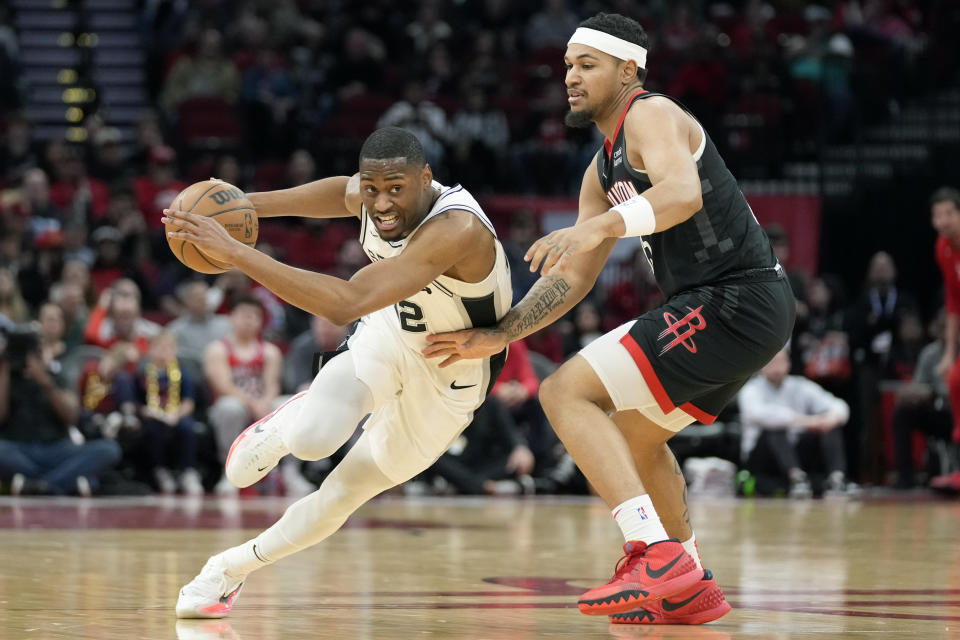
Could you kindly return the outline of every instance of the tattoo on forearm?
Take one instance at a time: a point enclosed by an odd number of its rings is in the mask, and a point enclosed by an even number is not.
[[[547,277],[538,281],[524,299],[506,316],[503,328],[511,339],[516,339],[531,329],[538,329],[543,321],[557,308],[563,304],[568,293],[572,288],[563,278]]]

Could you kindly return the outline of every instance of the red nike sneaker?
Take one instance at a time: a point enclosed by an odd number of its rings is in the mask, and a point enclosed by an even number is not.
[[[703,575],[690,555],[686,553],[681,543],[674,538],[649,545],[641,541],[629,541],[624,546],[625,554],[618,563],[613,577],[608,584],[589,590],[579,598],[578,605],[581,612],[588,615],[607,615],[631,611],[646,603],[666,597],[687,589],[700,581]]]
[[[704,570],[702,579],[688,589],[661,600],[652,602],[641,608],[626,612],[609,615],[610,622],[616,624],[664,624],[697,625],[716,620],[729,612],[731,608],[709,570]]]

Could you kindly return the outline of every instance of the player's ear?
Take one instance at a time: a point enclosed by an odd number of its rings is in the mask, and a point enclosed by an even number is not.
[[[433,181],[433,177],[432,170],[429,164],[425,164],[424,168],[422,172],[422,177],[424,188],[429,188]]]
[[[633,60],[625,60],[620,67],[620,79],[623,84],[631,84],[637,77],[639,71],[637,62]]]

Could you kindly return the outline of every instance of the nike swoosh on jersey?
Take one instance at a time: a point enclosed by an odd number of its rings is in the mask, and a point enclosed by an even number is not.
[[[453,390],[457,390],[469,388],[477,386],[477,384],[465,385],[457,385],[455,381],[451,382],[450,387]]]
[[[689,604],[706,590],[706,586],[704,588],[685,600],[678,602],[672,602],[666,599],[662,599],[662,608],[666,611],[672,612]]]
[[[685,552],[680,554],[667,564],[663,565],[660,569],[654,570],[647,564],[646,571],[647,575],[652,578],[657,579],[661,577],[673,567],[679,560],[683,558]]]

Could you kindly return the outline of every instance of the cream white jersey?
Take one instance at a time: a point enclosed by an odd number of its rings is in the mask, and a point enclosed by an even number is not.
[[[496,253],[494,265],[487,277],[477,283],[467,283],[441,274],[418,293],[389,307],[370,314],[363,319],[367,324],[387,328],[405,346],[418,354],[427,343],[426,336],[433,333],[493,325],[507,313],[512,303],[512,289],[508,261],[493,226],[472,195],[460,185],[447,187],[435,181],[432,186],[440,193],[431,209],[417,227],[405,238],[393,242],[380,238],[375,225],[369,221],[366,210],[362,210],[360,242],[368,257],[374,262],[395,257],[401,254],[410,240],[424,224],[442,213],[455,210],[475,215],[494,236]]]

